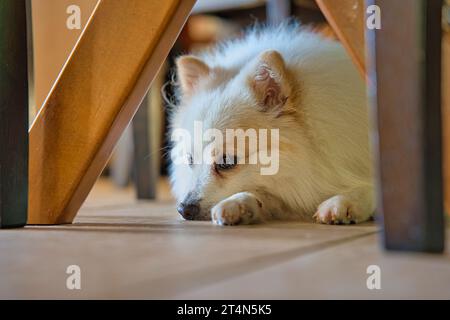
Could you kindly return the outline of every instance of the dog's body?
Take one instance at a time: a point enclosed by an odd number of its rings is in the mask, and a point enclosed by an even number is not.
[[[171,167],[171,178],[174,193],[180,204],[178,211],[188,220],[210,220],[219,225],[245,224],[276,219],[314,219],[323,223],[345,223],[366,221],[373,215],[374,207],[368,123],[364,81],[340,44],[292,26],[283,26],[252,32],[242,39],[226,43],[214,50],[198,56],[183,56],[177,60],[178,76],[181,88],[180,103],[171,121],[172,129],[182,128],[194,134],[194,121],[201,121],[204,128],[215,128],[221,131],[231,128],[279,129],[279,171],[273,175],[261,175],[259,164],[245,164],[234,166],[222,166],[215,164],[193,164],[191,154],[186,155],[191,161]],[[211,156],[217,156],[212,147]]]

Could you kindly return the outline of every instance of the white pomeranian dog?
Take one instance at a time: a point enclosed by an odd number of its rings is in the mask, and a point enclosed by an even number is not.
[[[240,39],[226,42],[209,51],[196,55],[181,56],[177,59],[178,103],[171,119],[171,129],[173,142],[171,176],[172,189],[178,201],[178,211],[186,220],[209,220],[218,225],[250,224],[274,220],[305,220],[331,224],[344,224],[364,222],[372,217],[374,210],[374,193],[369,142],[369,130],[364,81],[341,45],[295,25],[283,25],[252,30]],[[269,148],[267,155],[273,155],[272,172],[263,174],[264,164],[260,161],[253,161],[264,146]],[[243,133],[247,139],[243,152],[239,152],[235,137],[227,134],[230,129]],[[276,140],[252,142],[252,132],[261,132],[268,129]],[[214,139],[208,134],[199,140],[194,138],[199,128],[213,132]],[[192,137],[182,139],[176,133],[181,131]],[[221,132],[224,138],[218,139]]]

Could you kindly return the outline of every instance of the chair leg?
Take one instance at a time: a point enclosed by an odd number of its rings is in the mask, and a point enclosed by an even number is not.
[[[443,100],[444,98],[443,107],[444,143],[444,176],[445,208],[448,215],[450,215],[450,89],[449,91],[450,85],[450,1],[447,1],[447,10],[449,16],[447,19],[447,26],[444,30],[443,43],[443,48],[442,52],[443,56],[443,83],[442,88],[446,88],[443,93]]]
[[[363,76],[366,76],[365,57],[365,48],[364,31],[366,27],[365,24],[365,11],[364,0],[316,0],[319,7],[341,42],[347,50],[353,61]]]
[[[149,96],[148,94],[141,104],[133,120],[133,131],[134,153],[134,166],[135,172],[136,194],[138,199],[156,199],[156,182],[158,173],[155,170],[153,163],[155,157],[159,157],[159,154],[153,154],[151,150],[150,132],[149,123],[150,125],[149,108]]]
[[[291,10],[290,4],[290,0],[269,0],[267,1],[266,10],[266,17],[267,21],[271,24],[277,24],[282,22],[290,16]]]
[[[121,137],[117,143],[113,154],[109,162],[109,169],[111,178],[116,187],[123,188],[127,187],[130,182],[131,175],[133,168],[133,154],[134,150],[133,139],[133,132],[132,125],[129,125],[124,131]]]
[[[0,5],[0,109],[0,228],[22,226],[26,223],[27,217],[28,185],[28,85],[27,62],[27,33],[25,0],[1,0]]]
[[[442,252],[444,244],[444,221],[442,177],[442,168],[441,89],[441,14],[442,2],[438,0],[414,0],[406,1],[376,0],[372,2],[380,7],[382,14],[382,29],[366,33],[369,58],[369,89],[372,105],[372,113],[378,133],[373,135],[373,146],[377,155],[376,159],[378,171],[378,209],[382,214],[384,225],[384,239],[386,249],[437,252]]]

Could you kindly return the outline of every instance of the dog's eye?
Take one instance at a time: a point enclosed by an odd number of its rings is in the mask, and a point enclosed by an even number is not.
[[[216,163],[215,166],[216,170],[228,170],[234,168],[237,164],[237,157],[235,156],[231,159],[225,155],[224,154],[222,163]]]

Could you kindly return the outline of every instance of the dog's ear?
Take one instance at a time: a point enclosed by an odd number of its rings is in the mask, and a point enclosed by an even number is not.
[[[284,105],[285,105],[291,90],[287,72],[283,58],[279,52],[272,50],[263,52],[256,60],[256,63],[250,76],[250,86],[254,93],[259,104],[263,111],[275,110],[276,111],[281,112]]]
[[[176,62],[178,79],[180,83],[181,88],[184,95],[191,95],[196,86],[201,78],[206,76],[210,73],[210,69],[203,61],[196,57],[187,55],[189,56],[182,56],[178,58]]]

